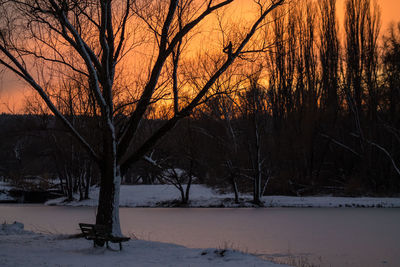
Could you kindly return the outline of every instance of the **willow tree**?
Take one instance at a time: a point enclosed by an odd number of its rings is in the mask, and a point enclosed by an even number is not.
[[[235,0],[164,0],[158,1],[136,0],[88,0],[84,1],[72,0],[0,0],[0,63],[30,85],[40,96],[49,109],[55,116],[89,153],[94,162],[98,164],[101,174],[100,191],[96,223],[105,225],[114,236],[122,236],[119,220],[119,191],[121,178],[131,164],[143,158],[148,151],[152,147],[183,118],[188,116],[202,102],[212,86],[234,61],[243,53],[258,50],[253,47],[246,52],[246,46],[264,23],[268,14],[273,10],[283,4],[286,0],[260,0],[254,1],[255,12],[244,33],[234,40],[225,40],[219,50],[224,59],[216,67],[206,82],[194,90],[189,99],[186,93],[184,102],[179,100],[182,94],[174,90],[177,86],[164,87],[166,80],[162,78],[171,70],[168,63],[173,59],[174,67],[181,63],[176,56],[182,43],[189,35],[198,30],[200,23],[204,27],[213,27],[210,15],[233,4]],[[97,140],[87,139],[55,105],[46,77],[53,75],[54,66],[60,66],[57,77],[59,79],[71,72],[85,77],[87,86],[86,93],[93,97],[96,108],[94,116],[99,119],[100,135]],[[130,102],[126,102],[122,122],[117,119],[116,78],[121,70],[118,66],[124,56],[138,55],[131,52],[143,41],[152,53],[151,60],[147,61],[139,57],[132,56],[125,67],[135,61],[140,73],[146,73],[145,80],[139,89],[135,88],[137,97]],[[132,142],[139,138],[141,123],[157,95],[166,88],[172,91],[175,105],[173,113],[161,126],[142,142]],[[123,90],[126,95],[134,95],[128,87]]]

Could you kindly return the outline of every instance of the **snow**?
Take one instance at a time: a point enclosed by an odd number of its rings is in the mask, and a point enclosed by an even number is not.
[[[373,207],[396,208],[400,208],[400,198],[379,198],[363,197],[359,198],[326,196],[316,197],[299,197],[277,196],[265,196],[261,198],[265,207]],[[120,196],[120,206],[125,207],[160,207],[173,206],[180,197],[180,192],[172,185],[121,185]],[[191,185],[189,207],[251,207],[252,195],[241,195],[241,204],[235,204],[233,200],[234,194],[220,194],[208,187],[198,184]],[[92,188],[90,195],[91,199],[80,201],[64,202],[65,198],[60,198],[48,201],[47,205],[91,206],[96,206],[99,192],[98,188]]]
[[[120,190],[120,206],[125,207],[154,207],[162,205],[162,203],[177,200],[180,198],[180,192],[172,185],[121,185]],[[222,195],[207,187],[202,185],[192,185],[190,193],[191,206],[197,207],[200,206],[207,206],[221,202],[222,199],[227,197],[227,195]],[[93,188],[90,194],[91,199],[80,201],[74,201],[67,203],[64,202],[65,198],[60,198],[46,202],[47,205],[60,205],[83,206],[96,206],[99,193],[98,188]]]
[[[186,171],[182,169],[178,168],[173,168],[175,169],[167,169],[162,173],[162,177],[172,177],[176,175],[178,177],[180,177],[186,174]]]
[[[0,231],[0,236],[3,235],[13,235],[20,234],[18,235],[30,233],[30,232],[24,230],[24,224],[17,222],[12,223],[14,224],[7,224],[5,223],[1,224]]]
[[[0,191],[5,190],[10,190],[14,188],[10,185],[10,184],[6,182],[0,181]]]
[[[13,200],[15,199],[8,195],[8,191],[9,191],[14,188],[7,183],[2,181],[0,181],[0,202],[5,201],[15,201]]]
[[[1,192],[0,190],[0,202],[3,201],[14,201],[15,199],[10,196],[5,192]]]
[[[337,208],[340,207],[368,207],[391,208],[400,208],[400,198],[383,198],[361,197],[333,197],[329,196],[313,197],[299,197],[277,196],[268,196],[262,198],[266,206],[273,207],[322,207],[320,208],[333,207]]]
[[[94,248],[91,241],[86,240],[82,238],[73,238],[69,236],[37,234],[23,230],[23,224],[19,223],[15,223],[10,225],[4,224],[0,228],[0,266],[4,267],[13,266],[97,266],[156,266],[224,266],[230,267],[241,266],[250,266],[283,267],[284,265],[275,264],[261,259],[255,256],[235,251],[222,249],[190,249],[182,246],[170,244],[138,240],[132,240],[123,243],[123,250],[121,251],[102,248]],[[116,249],[119,245],[111,244]]]
[[[119,213],[120,190],[121,182],[121,177],[115,173],[114,176],[115,177],[114,184],[114,188],[115,192],[114,193],[114,197],[112,205],[113,205],[112,216],[112,221],[113,219],[112,226],[112,232],[113,236],[123,236],[121,231]]]

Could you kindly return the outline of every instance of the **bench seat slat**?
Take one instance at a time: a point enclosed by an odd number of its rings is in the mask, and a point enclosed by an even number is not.
[[[115,237],[108,233],[106,226],[102,225],[79,223],[79,226],[86,240],[93,240],[96,247],[96,241],[103,241],[107,243],[107,248],[108,246],[108,242],[117,243],[119,243],[120,247],[120,251],[122,248],[121,242],[125,242],[131,239],[128,237]]]

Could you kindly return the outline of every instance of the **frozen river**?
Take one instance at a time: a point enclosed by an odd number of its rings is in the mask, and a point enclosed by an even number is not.
[[[379,267],[400,266],[400,209],[340,208],[273,208],[255,209],[251,208],[239,209],[194,208],[190,209],[178,208],[121,208],[121,223],[123,232],[127,235],[134,235],[141,239],[174,243],[195,248],[217,247],[238,249],[247,252],[261,255],[278,260],[286,260],[290,257],[299,260],[304,257],[308,262],[321,266],[364,266]],[[95,209],[88,207],[64,207],[33,205],[1,204],[0,209],[0,222],[8,222],[19,221],[24,223],[26,229],[43,232],[60,233],[78,233],[78,222],[94,222],[95,214]]]

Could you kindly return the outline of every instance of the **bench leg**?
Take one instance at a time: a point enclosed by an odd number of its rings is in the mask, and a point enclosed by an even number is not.
[[[120,241],[119,244],[120,252],[122,249],[122,245]]]
[[[109,250],[110,249],[109,244],[108,240],[107,242],[106,240],[106,246]]]

